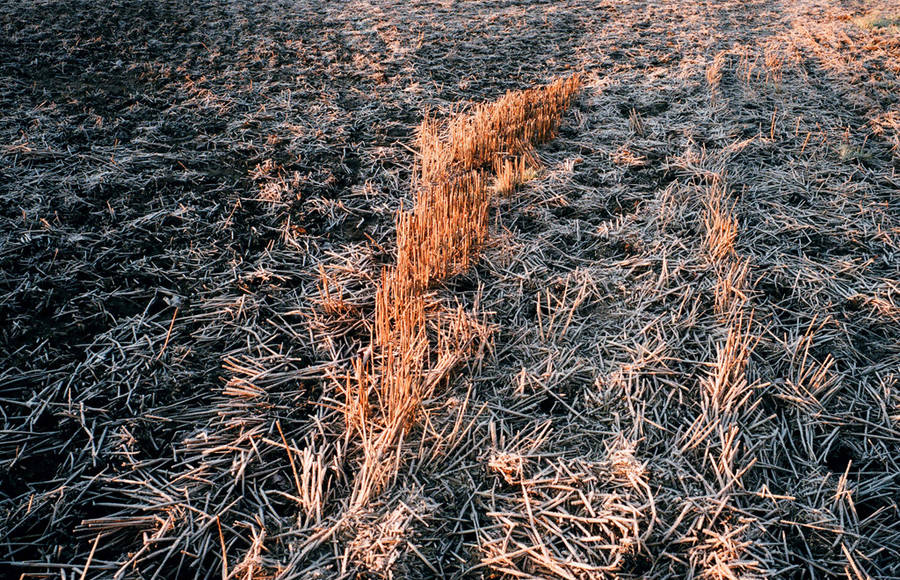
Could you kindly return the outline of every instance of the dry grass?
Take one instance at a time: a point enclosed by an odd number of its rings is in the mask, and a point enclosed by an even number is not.
[[[376,293],[372,342],[367,351],[373,366],[367,368],[364,361],[355,363],[356,374],[346,386],[345,409],[348,431],[359,434],[364,451],[351,502],[352,510],[363,508],[398,470],[399,447],[425,401],[444,378],[465,357],[474,337],[461,310],[449,328],[437,330],[437,341],[429,340],[425,292],[434,284],[466,271],[475,255],[487,239],[490,192],[485,185],[484,167],[504,167],[500,156],[521,154],[553,137],[559,119],[580,87],[580,79],[575,75],[542,88],[509,93],[494,103],[478,106],[473,112],[449,120],[442,134],[436,122],[427,118],[419,129],[420,159],[415,205],[411,212],[400,212],[396,218],[397,252],[396,265],[383,271]],[[524,162],[512,166],[525,171]],[[497,178],[511,179],[504,172]]]
[[[896,32],[900,29],[900,16],[887,13],[872,13],[854,19],[854,22],[859,26],[866,29],[887,29]]]
[[[812,0],[789,2],[592,1],[451,3],[385,0],[169,3],[150,10],[129,0],[0,3],[0,356],[0,577],[301,579],[328,578],[900,578],[900,317],[898,192],[900,36],[867,15],[895,15],[894,4]]]

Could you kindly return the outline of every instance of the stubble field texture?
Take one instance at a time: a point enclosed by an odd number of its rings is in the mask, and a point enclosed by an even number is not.
[[[320,0],[0,1],[0,576],[11,578],[271,579],[400,578],[891,579],[900,576],[900,10],[890,1],[825,0],[718,2]]]

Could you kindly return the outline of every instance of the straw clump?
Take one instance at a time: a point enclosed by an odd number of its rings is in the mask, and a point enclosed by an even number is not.
[[[412,212],[399,212],[396,218],[397,246],[396,265],[383,270],[376,295],[372,344],[373,366],[356,370],[355,385],[347,385],[348,425],[360,434],[366,452],[354,492],[353,505],[360,506],[379,490],[392,470],[384,468],[384,456],[402,440],[403,433],[410,427],[422,402],[430,397],[439,380],[461,359],[472,337],[466,338],[464,323],[451,330],[450,339],[429,339],[425,292],[436,283],[467,270],[488,235],[488,212],[491,199],[486,173],[492,167],[510,168],[502,175],[508,184],[522,179],[509,177],[510,169],[521,175],[527,171],[524,154],[533,160],[532,147],[553,137],[561,116],[581,86],[577,74],[541,88],[509,93],[494,103],[479,106],[470,114],[457,117],[444,124],[426,118],[419,130],[420,161],[416,184],[416,198]],[[502,157],[512,155],[524,156],[515,164],[502,164]],[[379,410],[373,415],[367,414],[371,399]]]

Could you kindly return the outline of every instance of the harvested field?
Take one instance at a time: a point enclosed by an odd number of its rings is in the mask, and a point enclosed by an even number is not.
[[[900,578],[900,8],[890,1],[800,0],[795,2],[431,1],[0,1],[0,498],[0,578],[223,578],[243,580],[337,578]]]

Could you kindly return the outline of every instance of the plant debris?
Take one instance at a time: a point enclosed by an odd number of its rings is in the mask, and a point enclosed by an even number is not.
[[[0,467],[0,574],[12,577],[305,579],[320,578],[900,578],[900,198],[900,43],[891,2],[805,0],[777,7],[765,2],[470,2],[314,1],[165,3],[61,1],[0,3]]]

